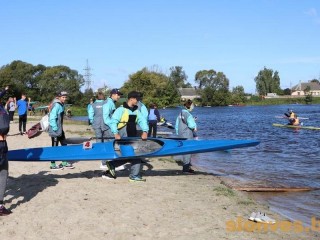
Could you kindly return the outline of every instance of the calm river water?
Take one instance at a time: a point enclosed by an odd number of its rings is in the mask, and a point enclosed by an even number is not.
[[[246,186],[259,183],[268,186],[315,187],[320,189],[320,130],[296,130],[288,128],[273,127],[271,123],[281,123],[286,124],[288,120],[276,118],[286,112],[288,108],[292,109],[301,117],[310,118],[303,121],[304,126],[313,126],[320,127],[320,105],[295,105],[259,106],[227,107],[196,107],[192,114],[197,117],[198,135],[200,139],[252,139],[259,140],[260,144],[256,147],[236,149],[226,152],[215,152],[195,155],[192,163],[208,172],[221,175],[235,180]],[[277,212],[293,220],[299,220],[309,225],[311,217],[320,218],[320,205],[319,201],[320,190],[307,192],[291,193],[254,194],[256,198],[268,202],[272,210]],[[160,109],[160,114],[173,123],[179,112],[179,108],[172,108],[168,109]],[[160,129],[167,132],[170,129]]]

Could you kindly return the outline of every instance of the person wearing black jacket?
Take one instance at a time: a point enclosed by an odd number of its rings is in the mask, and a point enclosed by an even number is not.
[[[4,126],[0,126],[1,130],[2,129],[6,128],[8,130],[6,130],[0,134],[0,216],[4,216],[8,215],[12,213],[11,210],[5,208],[4,203],[4,196],[7,183],[8,175],[8,170],[9,166],[7,156],[8,148],[6,138],[7,133],[6,133],[9,129],[9,125],[8,127]],[[7,86],[4,90],[0,92],[0,98],[4,96],[9,87]],[[6,110],[5,110],[1,104],[0,105],[0,114],[7,114]],[[6,125],[5,121],[1,121],[1,125]],[[2,116],[2,118],[8,117],[7,118],[8,122],[9,120],[9,116]]]
[[[157,108],[156,104],[151,103],[148,116],[148,122],[149,126],[148,137],[151,137],[151,132],[153,136],[155,139],[157,135],[157,124],[160,120],[160,114]]]

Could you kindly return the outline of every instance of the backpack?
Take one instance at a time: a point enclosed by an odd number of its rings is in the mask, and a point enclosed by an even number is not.
[[[42,131],[47,132],[48,132],[49,128],[49,115],[47,114],[40,120],[40,124]]]
[[[8,113],[2,108],[0,110],[0,135],[7,135],[8,131],[9,133],[10,126],[10,122]]]

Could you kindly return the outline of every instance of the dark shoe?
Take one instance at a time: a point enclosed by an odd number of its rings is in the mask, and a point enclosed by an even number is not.
[[[193,169],[189,168],[188,170],[184,170],[183,173],[186,174],[195,174],[195,171]]]
[[[109,161],[107,161],[106,164],[108,168],[110,175],[114,178],[116,178],[116,174],[114,165]]]
[[[23,132],[20,132],[20,135],[23,135]]]
[[[12,211],[7,209],[2,205],[0,208],[0,216],[4,216],[8,215],[12,213]]]

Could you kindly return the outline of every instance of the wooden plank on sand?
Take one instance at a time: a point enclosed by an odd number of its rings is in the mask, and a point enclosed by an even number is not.
[[[254,192],[293,192],[310,191],[319,190],[320,188],[302,187],[294,187],[290,188],[286,187],[234,187],[233,189],[241,191]]]

